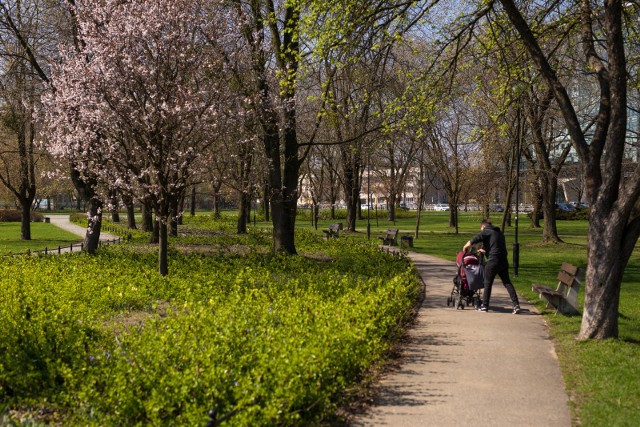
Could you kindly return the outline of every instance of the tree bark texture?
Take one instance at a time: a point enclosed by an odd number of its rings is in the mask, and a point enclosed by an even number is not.
[[[237,224],[237,234],[247,234],[248,230],[248,220],[250,213],[250,195],[243,191],[239,191],[239,206]]]
[[[85,251],[89,254],[94,254],[99,246],[102,221],[102,201],[94,196],[89,202],[88,223],[87,231],[85,235],[84,244]]]
[[[136,223],[134,202],[132,197],[123,195],[122,197],[124,205],[126,206],[127,216],[127,223],[129,229],[137,229]]]
[[[196,213],[196,187],[194,184],[191,188],[190,201],[190,214],[193,218],[194,217]]]
[[[142,202],[142,230],[146,232],[152,232],[154,228],[153,211],[150,201],[146,200]]]

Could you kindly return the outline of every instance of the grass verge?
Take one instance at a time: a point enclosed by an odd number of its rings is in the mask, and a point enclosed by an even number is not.
[[[32,240],[26,241],[20,239],[21,225],[16,222],[0,222],[0,256],[4,255],[24,253],[29,251],[58,248],[58,246],[66,246],[83,240],[75,235],[65,231],[49,223],[41,223],[37,222],[31,223],[31,232]]]

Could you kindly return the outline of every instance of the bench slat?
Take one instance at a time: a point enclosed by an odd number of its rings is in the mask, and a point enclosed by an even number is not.
[[[579,268],[571,264],[564,262],[563,261],[561,268],[562,270],[566,272],[572,276],[576,276],[579,269]]]
[[[574,276],[568,274],[564,271],[560,271],[557,276],[557,279],[568,286],[572,286],[572,285],[574,281]]]
[[[563,296],[563,294],[546,286],[536,284],[532,284],[532,290],[540,294],[544,294],[561,297]]]

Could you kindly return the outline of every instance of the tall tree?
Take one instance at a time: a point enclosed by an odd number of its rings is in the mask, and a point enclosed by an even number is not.
[[[83,45],[76,50],[67,50],[53,75],[56,89],[46,99],[52,150],[65,153],[72,152],[78,160],[75,168],[81,173],[96,173],[100,184],[108,189],[120,187],[141,199],[149,198],[154,206],[159,232],[159,273],[168,274],[168,227],[172,206],[191,183],[199,155],[211,142],[209,135],[216,133],[218,93],[215,77],[219,72],[216,19],[208,8],[209,2],[190,0],[124,3],[117,0],[107,0],[97,5],[88,1],[77,2],[78,28]]]
[[[299,96],[300,84],[304,79],[308,66],[312,67],[318,59],[331,58],[332,64],[344,65],[359,62],[363,55],[372,53],[371,47],[380,47],[368,41],[378,38],[393,40],[394,36],[418,22],[424,11],[423,2],[394,2],[386,1],[374,3],[360,0],[346,2],[331,2],[308,0],[274,2],[270,0],[237,0],[230,3],[235,6],[236,22],[244,38],[241,48],[251,64],[251,74],[242,78],[247,95],[252,97],[262,129],[261,136],[268,163],[268,183],[272,222],[274,226],[274,251],[292,254],[296,253],[294,231],[300,169],[309,149],[317,142],[315,132],[302,139],[298,126],[299,105],[303,102]],[[332,109],[328,104],[330,91],[328,82],[322,85],[319,96],[321,100],[314,128],[318,128],[326,112]],[[353,49],[358,43],[368,48]],[[329,73],[325,76],[330,80],[335,73]],[[344,55],[347,51],[353,55]]]
[[[625,2],[621,0],[605,0],[600,4],[587,0],[576,2],[575,9],[563,2],[550,6],[558,19],[574,18],[579,27],[585,73],[592,77],[597,86],[598,108],[592,117],[595,124],[592,135],[587,134],[575,108],[577,100],[571,97],[568,89],[571,81],[561,81],[553,64],[539,42],[539,34],[535,33],[536,19],[528,16],[511,0],[500,0],[511,24],[518,32],[534,65],[547,83],[559,107],[572,143],[581,161],[587,201],[592,206],[588,234],[588,256],[584,309],[581,327],[578,337],[582,339],[603,339],[618,336],[619,300],[623,273],[640,234],[640,164],[636,163],[626,176],[623,171],[627,130],[628,73],[625,49],[625,34],[637,23],[625,20],[624,13]],[[570,16],[574,9],[577,16]]]
[[[37,1],[0,2],[0,122],[3,137],[1,141],[0,158],[0,181],[15,197],[21,208],[21,240],[31,240],[31,208],[36,196],[37,181],[36,166],[39,156],[35,144],[38,137],[38,125],[35,112],[38,107],[38,100],[47,76],[40,67],[40,59],[47,47],[47,40],[43,40],[43,29],[45,25],[40,16],[44,7]]]

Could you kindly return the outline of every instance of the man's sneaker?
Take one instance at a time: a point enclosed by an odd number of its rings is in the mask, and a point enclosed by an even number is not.
[[[521,310],[519,306],[515,306],[513,309],[512,313],[514,314],[518,314],[522,311]]]
[[[487,312],[488,310],[488,308],[486,306],[482,305],[483,306],[479,306],[475,309],[478,311],[483,312]]]

